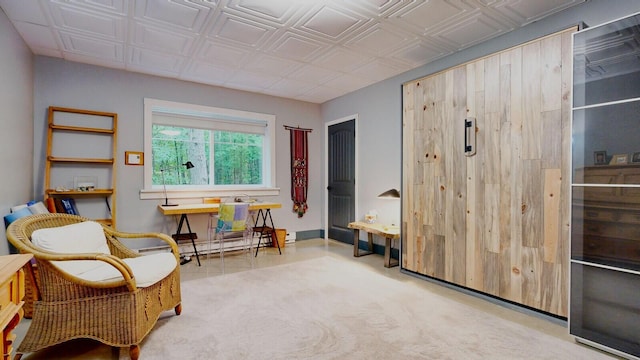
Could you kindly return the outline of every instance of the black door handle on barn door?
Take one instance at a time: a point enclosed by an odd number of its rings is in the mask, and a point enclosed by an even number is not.
[[[464,120],[464,125],[465,141],[464,148],[465,156],[472,156],[476,154],[476,118],[468,118]]]

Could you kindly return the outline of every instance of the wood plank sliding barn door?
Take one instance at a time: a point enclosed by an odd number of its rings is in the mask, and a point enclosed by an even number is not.
[[[571,35],[575,28],[558,33],[403,85],[403,206],[402,267],[407,270],[456,284],[563,317],[567,316],[568,287],[570,117]],[[476,118],[476,155],[466,157],[465,152],[464,118]]]

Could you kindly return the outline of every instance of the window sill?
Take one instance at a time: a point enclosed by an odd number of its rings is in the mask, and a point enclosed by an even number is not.
[[[259,197],[260,196],[277,196],[281,193],[279,188],[256,188],[246,189],[238,188],[236,189],[183,189],[179,190],[173,189],[167,189],[166,193],[169,199],[192,199],[196,198],[201,199],[205,197],[210,197],[231,198],[239,196]],[[165,193],[163,189],[140,189],[140,200],[146,200],[165,199]]]

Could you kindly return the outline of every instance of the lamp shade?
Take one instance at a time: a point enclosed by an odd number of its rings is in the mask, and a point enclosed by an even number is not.
[[[390,189],[378,195],[378,198],[400,198],[400,194],[398,190],[394,188],[392,189]]]
[[[188,161],[184,164],[181,165],[186,166],[186,169],[190,169],[194,168],[194,166],[192,162]]]

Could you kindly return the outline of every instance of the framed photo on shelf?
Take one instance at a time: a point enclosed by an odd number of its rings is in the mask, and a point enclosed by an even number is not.
[[[594,154],[594,165],[606,165],[607,163],[607,156],[606,151],[595,151]]]
[[[633,153],[631,161],[633,163],[639,163],[640,161],[640,152],[636,152],[634,153]]]
[[[610,165],[615,165],[628,164],[628,154],[614,154],[610,162]]]
[[[74,189],[77,191],[93,191],[96,189],[97,183],[97,177],[91,176],[75,176],[74,179]]]

